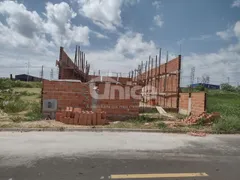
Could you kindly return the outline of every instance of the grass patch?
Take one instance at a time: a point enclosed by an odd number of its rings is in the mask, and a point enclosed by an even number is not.
[[[28,121],[34,121],[42,119],[41,107],[39,102],[34,102],[30,104],[30,106],[31,108],[29,112],[25,114],[26,117]]]
[[[40,82],[26,82],[17,80],[15,81],[16,80],[4,79],[0,79],[0,87],[1,85],[4,89],[9,88],[21,87],[24,88],[40,88],[42,87],[42,83]]]
[[[23,122],[21,121],[26,121],[26,118],[21,116],[14,116],[10,117],[10,119],[11,120],[16,123]]]
[[[229,116],[227,117],[228,118],[224,117],[216,121],[213,126],[213,130],[217,132],[217,133],[222,132],[234,133],[235,132],[240,132],[240,121],[239,117],[235,116]]]
[[[159,122],[157,125],[159,129],[162,129],[167,128],[167,125],[163,122]]]
[[[40,94],[41,92],[41,88],[14,88],[12,89],[16,92],[22,92],[27,91],[27,93],[34,94]]]
[[[227,116],[237,116],[240,120],[240,93],[229,92],[219,91],[209,91],[209,92],[207,95],[207,112],[211,113],[212,112],[220,112],[223,117],[224,115],[227,119]]]
[[[217,132],[229,132],[229,133],[233,132],[240,131],[240,93],[236,92],[223,91],[219,90],[212,90],[207,93],[207,112],[211,113],[212,112],[220,112],[221,116],[221,118],[215,121],[213,125],[213,130]]]
[[[7,113],[17,113],[23,111],[25,111],[28,107],[28,103],[20,99],[16,99],[18,100],[7,101],[3,102],[2,107],[3,111]]]
[[[142,123],[153,122],[159,120],[157,118],[153,118],[148,116],[142,115],[143,116],[139,116],[136,118],[129,121],[131,122],[138,123]]]

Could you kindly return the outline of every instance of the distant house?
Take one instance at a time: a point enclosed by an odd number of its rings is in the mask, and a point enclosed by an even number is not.
[[[196,88],[198,86],[204,86],[205,88],[212,89],[220,89],[220,85],[207,84],[203,83],[197,83],[195,84],[191,84],[192,89],[193,88]]]
[[[33,76],[25,74],[18,74],[20,75],[15,75],[15,80],[26,81],[41,81],[42,79],[38,77]]]

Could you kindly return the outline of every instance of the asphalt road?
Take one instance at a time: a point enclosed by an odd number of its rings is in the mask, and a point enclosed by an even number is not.
[[[188,135],[178,134],[144,133],[129,133],[123,132],[119,133],[113,132],[103,132],[99,133],[89,132],[27,132],[23,133],[17,132],[0,132],[0,180],[62,180],[60,179],[73,180],[124,179],[187,179],[204,180],[208,179],[217,180],[239,180],[240,176],[240,135],[209,135],[206,137],[193,137]]]

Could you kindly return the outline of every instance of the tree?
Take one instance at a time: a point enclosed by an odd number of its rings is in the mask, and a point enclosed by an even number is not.
[[[224,91],[234,92],[238,89],[234,87],[227,83],[223,83],[222,85],[221,83],[221,89]]]
[[[210,79],[209,75],[204,74],[202,77],[202,83],[205,84],[209,84],[210,80]]]

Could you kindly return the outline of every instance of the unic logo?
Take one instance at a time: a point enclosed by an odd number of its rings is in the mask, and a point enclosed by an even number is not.
[[[89,84],[90,93],[92,97],[92,98],[100,100],[103,99],[136,99],[141,100],[143,97],[146,98],[151,94],[151,99],[156,99],[157,95],[157,89],[153,86],[148,85],[143,87],[139,85],[123,85],[114,79],[110,77],[105,77],[101,76],[103,77],[97,77],[92,79],[88,82]],[[118,92],[118,96],[116,98],[116,92]]]

